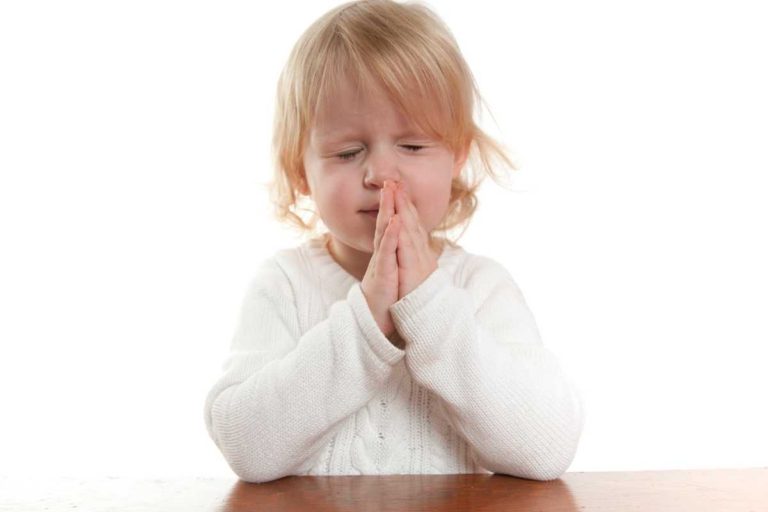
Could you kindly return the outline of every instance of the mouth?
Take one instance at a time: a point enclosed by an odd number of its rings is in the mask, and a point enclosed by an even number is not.
[[[368,215],[368,216],[377,217],[378,215],[379,210],[361,210],[360,213]]]

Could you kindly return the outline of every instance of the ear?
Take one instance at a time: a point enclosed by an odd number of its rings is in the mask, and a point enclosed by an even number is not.
[[[454,165],[452,174],[452,178],[455,179],[458,177],[465,164],[468,157],[470,144],[466,144],[459,152],[455,153],[454,160]]]

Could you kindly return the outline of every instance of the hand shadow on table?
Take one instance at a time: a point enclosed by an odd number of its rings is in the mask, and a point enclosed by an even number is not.
[[[404,512],[409,510],[442,509],[479,511],[509,504],[517,510],[556,510],[560,512],[577,512],[578,508],[567,484],[563,480],[544,481],[530,480],[503,475],[418,475],[287,477],[267,483],[257,484],[240,481],[232,488],[222,512],[238,512],[248,510],[270,510],[290,506],[297,510],[328,511]]]

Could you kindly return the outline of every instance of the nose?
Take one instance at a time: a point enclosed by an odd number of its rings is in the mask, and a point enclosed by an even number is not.
[[[376,150],[371,149],[367,160],[365,163],[365,174],[364,183],[367,188],[383,188],[385,180],[396,182],[402,181],[397,156],[394,151],[385,149]]]

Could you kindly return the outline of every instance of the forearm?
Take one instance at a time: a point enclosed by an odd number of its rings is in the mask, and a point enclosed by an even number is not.
[[[510,292],[504,290],[485,304],[488,311],[501,311],[483,316],[467,291],[452,285],[446,275],[434,274],[413,296],[394,306],[393,319],[407,341],[406,362],[413,378],[444,401],[452,424],[473,447],[483,465],[491,471],[542,480],[555,478],[567,468],[574,455],[582,427],[581,402],[577,391],[552,353],[542,345],[528,308]]]
[[[439,359],[428,353],[429,349],[414,343],[406,352],[413,378],[441,398],[449,412],[449,420],[474,449],[484,467],[494,472],[540,480],[555,479],[565,471],[574,457],[582,427],[581,403],[577,391],[563,371],[553,354],[540,345],[495,346],[476,332],[476,340],[464,340],[464,347],[450,346],[451,338],[447,338]]]
[[[267,356],[256,351],[243,354],[210,392],[206,407],[209,414],[209,432],[232,468],[244,480],[258,482],[271,480],[295,473],[316,455],[334,433],[340,422],[364,406],[375,394],[391,373],[393,365],[403,356],[402,351],[396,350],[377,328],[366,306],[360,303],[363,299],[358,289],[353,289],[346,301],[339,301],[332,306],[328,318],[316,325],[302,336],[294,349],[279,359],[264,361]]]

